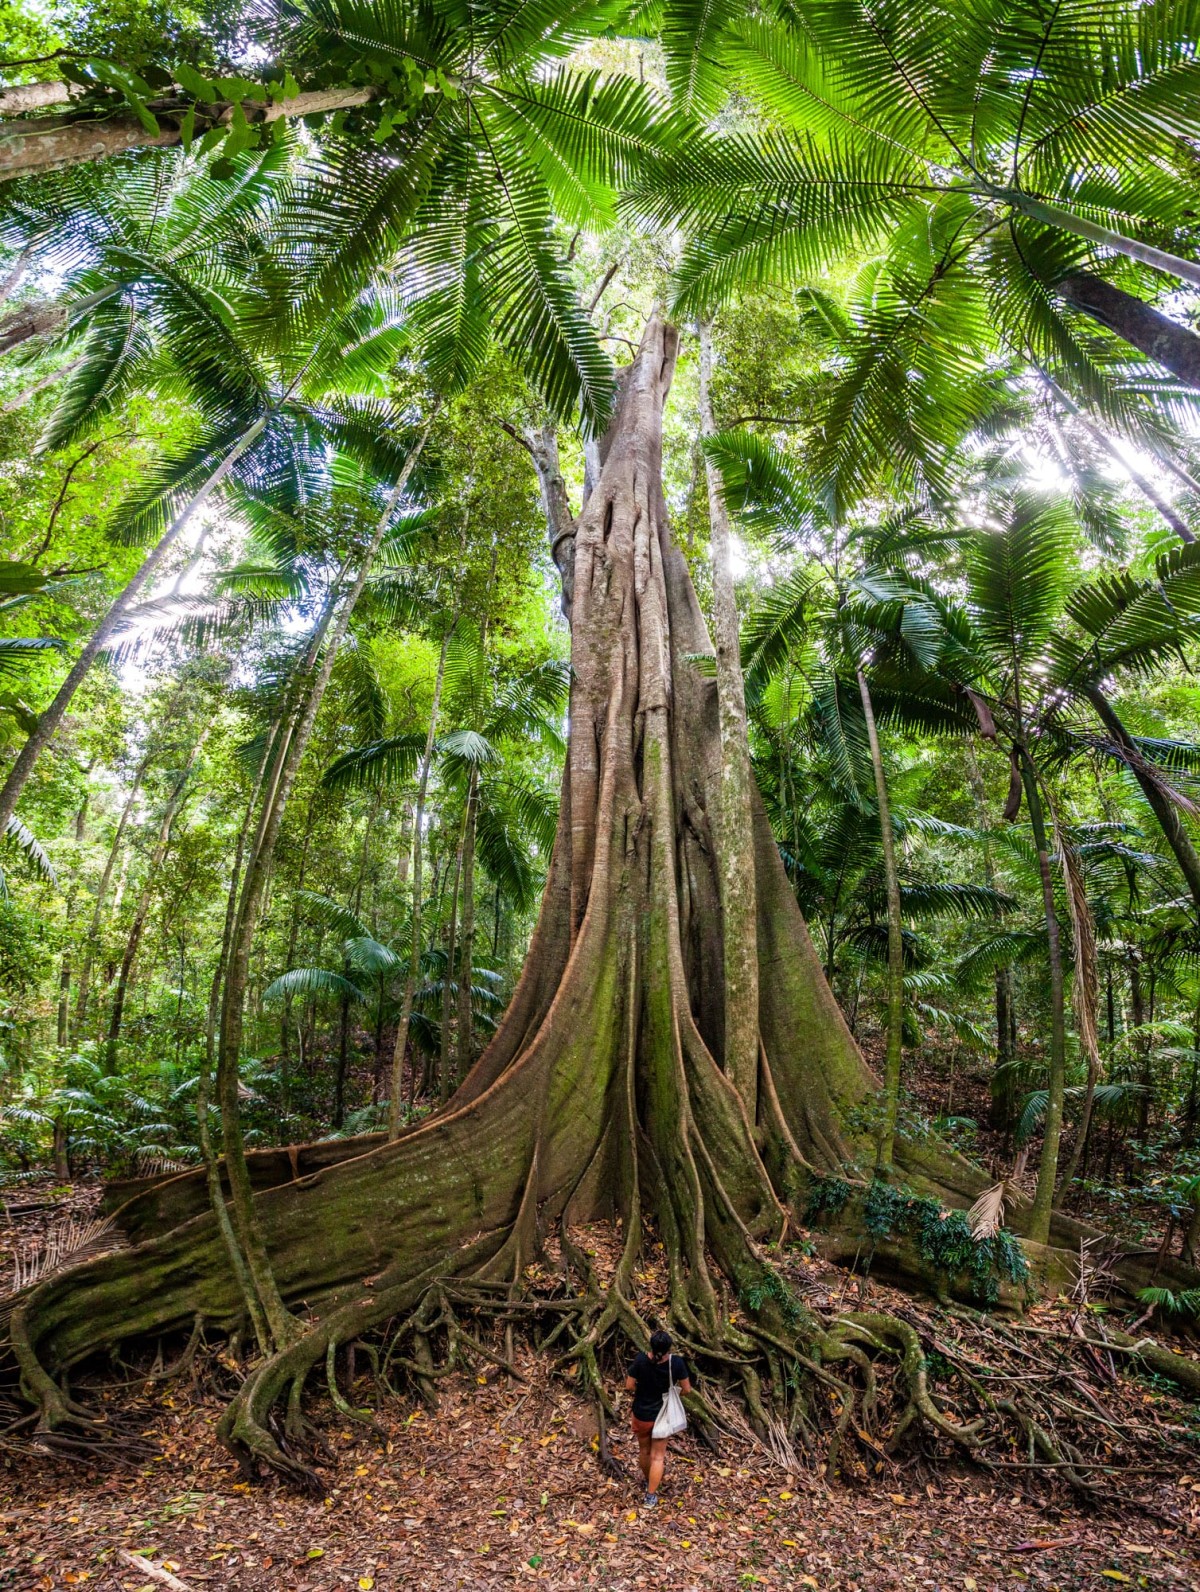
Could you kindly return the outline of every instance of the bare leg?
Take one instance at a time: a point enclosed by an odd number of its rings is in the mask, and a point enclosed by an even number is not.
[[[638,1465],[644,1479],[649,1487],[649,1480],[651,1472],[651,1437],[649,1432],[642,1433],[637,1433],[639,1449]]]
[[[647,1486],[649,1492],[656,1494],[661,1487],[665,1466],[668,1439],[651,1439],[649,1443],[650,1451]]]

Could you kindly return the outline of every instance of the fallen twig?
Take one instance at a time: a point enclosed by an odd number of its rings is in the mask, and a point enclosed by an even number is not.
[[[164,1568],[155,1564],[147,1558],[121,1548],[119,1555],[122,1559],[135,1569],[174,1592],[192,1592],[186,1583]]]

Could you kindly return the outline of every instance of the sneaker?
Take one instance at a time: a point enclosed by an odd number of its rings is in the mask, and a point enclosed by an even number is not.
[[[647,1491],[644,1496],[643,1501],[643,1507],[649,1508],[653,1508],[657,1506],[659,1501],[657,1493]]]

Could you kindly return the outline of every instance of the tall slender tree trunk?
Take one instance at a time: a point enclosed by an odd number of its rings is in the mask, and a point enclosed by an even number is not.
[[[724,1067],[741,1095],[752,1126],[756,1120],[759,1055],[758,970],[752,804],[753,777],[750,764],[744,686],[740,656],[740,631],[732,569],[731,533],[720,475],[714,463],[706,457],[705,464],[709,509],[715,654],[722,766],[719,802],[715,816],[720,859],[721,926],[725,991]],[[711,400],[712,360],[712,321],[697,322],[699,349],[699,398],[701,433],[705,440],[717,435]]]
[[[150,758],[148,751],[136,767],[133,781],[122,809],[97,890],[80,972],[74,1020],[74,1033],[76,1038],[82,1038],[84,1034],[92,973],[108,892],[127,828]]]
[[[1200,336],[1137,297],[1090,273],[1077,272],[1056,283],[1055,291],[1074,307],[1105,326],[1174,375],[1187,386],[1200,388]]]
[[[1200,915],[1200,857],[1182,822],[1181,815],[1147,760],[1140,753],[1134,741],[1100,685],[1090,685],[1083,694],[1124,756],[1151,808],[1184,878],[1198,915]]]
[[[867,730],[873,769],[881,834],[888,918],[887,1031],[882,1104],[882,1116],[876,1166],[881,1169],[890,1168],[893,1160],[902,1070],[904,991],[904,960],[901,898],[887,785],[876,721],[867,680],[860,668],[857,677]]]
[[[209,991],[205,1029],[205,1042],[199,1069],[196,1105],[200,1144],[209,1199],[227,1258],[261,1353],[269,1352],[271,1345],[269,1329],[245,1257],[236,1234],[221,1180],[221,1161],[213,1146],[209,1116],[221,990],[235,922],[242,866],[253,819],[279,728],[278,721],[270,730],[236,838],[221,939]]]
[[[994,1004],[996,1028],[996,1056],[992,1093],[993,1125],[1008,1137],[1012,1130],[1012,1091],[1008,1069],[1016,1055],[1015,1008],[1012,966],[1008,964],[996,969],[994,980]],[[983,833],[983,854],[985,882],[991,890],[997,887],[995,866],[990,838],[990,818],[987,807],[984,785],[973,737],[966,746],[966,768],[976,813],[976,823]]]
[[[457,1056],[456,1085],[463,1081],[474,1058],[472,981],[474,976],[473,957],[475,930],[475,874],[474,869],[478,798],[478,770],[473,764],[469,775],[468,792],[462,844],[462,901],[457,1004]]]
[[[0,792],[0,834],[13,814],[26,782],[41,753],[53,738],[76,692],[96,658],[133,607],[134,600],[160,568],[189,521],[227,477],[236,462],[259,435],[267,423],[265,416],[244,432],[143,561],[95,629],[49,706],[44,710],[13,765]]]
[[[451,1096],[453,1080],[451,1059],[452,1055],[451,1028],[455,1002],[452,987],[456,956],[457,923],[463,852],[463,842],[461,838],[455,857],[450,909],[446,933],[447,958],[442,990],[439,1077],[439,1097],[443,1103]]]
[[[456,618],[444,631],[437,665],[427,738],[420,766],[413,824],[411,937],[409,960],[393,1051],[391,1094],[388,1123],[389,1138],[396,1139],[400,1130],[404,1063],[407,1047],[414,999],[420,976],[423,875],[423,835],[425,804],[432,761],[445,674],[446,657],[456,622]],[[415,1092],[415,1065],[410,1095]]]
[[[128,988],[162,865],[168,850],[173,826],[187,793],[191,771],[207,737],[206,729],[193,745],[184,768],[167,802],[131,922],[116,984],[105,1049],[105,1070],[110,1074],[115,1072],[118,1049]]]
[[[59,990],[57,1007],[56,1044],[61,1049],[66,1047],[69,1041],[69,1002],[71,982],[71,960],[69,947],[64,947],[60,961]],[[69,928],[74,900],[74,890],[68,896],[65,916]]]
[[[309,799],[305,817],[303,837],[297,873],[296,886],[297,892],[304,887],[306,870],[313,826],[316,814],[316,790]],[[280,1041],[281,1065],[286,1068],[289,1058],[289,1030],[292,1006],[292,996],[290,991],[285,998],[281,1018]],[[300,918],[299,912],[293,912],[290,923],[285,966],[289,968],[294,967]]]
[[[1038,856],[1048,948],[1048,960],[1051,988],[1051,1033],[1047,1105],[1036,1189],[1029,1222],[1029,1237],[1041,1244],[1048,1244],[1062,1130],[1065,1084],[1065,1025],[1064,976],[1060,927],[1055,906],[1053,874],[1042,803],[1032,762],[1023,747],[1018,749],[1023,783]]]
[[[1129,459],[1123,451],[1074,401],[1071,397],[1043,372],[1044,381],[1057,400],[1071,413],[1097,446],[1113,460],[1125,473],[1173,532],[1186,542],[1195,541],[1194,534],[1182,517],[1158,491],[1156,487]]]
[[[238,1075],[251,951],[280,827],[341,644],[376,557],[432,426],[432,417],[410,452],[369,543],[359,558],[357,572],[347,588],[335,581],[309,654],[311,673],[289,727],[282,728],[273,768],[266,784],[258,830],[249,854],[225,972],[218,1050],[217,1089],[221,1112],[226,1171],[229,1180],[235,1228],[274,1344],[282,1347],[293,1335],[293,1323],[279,1293],[256,1214],[242,1136]]]
[[[1141,1063],[1137,1076],[1142,1090],[1138,1096],[1138,1137],[1144,1144],[1151,1128],[1151,1092],[1154,1085],[1154,1036],[1144,1032],[1138,1039],[1138,1057]],[[1154,967],[1149,978],[1149,997],[1144,1003],[1142,1020],[1148,1024],[1154,1023]],[[1135,976],[1141,986],[1141,968],[1135,960],[1130,967],[1130,986]]]

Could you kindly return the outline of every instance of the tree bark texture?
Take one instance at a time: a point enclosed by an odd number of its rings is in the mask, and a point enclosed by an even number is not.
[[[150,107],[158,121],[158,133],[150,132],[132,110],[97,114],[33,115],[0,123],[0,182],[111,157],[136,148],[179,146],[182,142],[182,125],[189,105],[183,99],[153,101]],[[302,93],[282,102],[266,105],[252,118],[272,122],[282,117],[295,118],[363,105],[372,98],[373,90],[348,87]],[[199,107],[194,126],[195,135],[225,122],[231,107]],[[40,105],[58,104],[57,96],[44,97],[60,85],[22,85],[20,91],[30,97],[30,103],[17,103],[18,112],[34,108],[33,90],[44,90]],[[10,103],[17,90],[6,90],[3,101]]]
[[[753,776],[750,764],[745,696],[740,657],[740,630],[731,563],[731,532],[719,470],[706,458],[705,466],[709,511],[718,711],[722,765],[714,821],[722,912],[725,986],[723,1047],[725,1070],[738,1089],[751,1119],[755,1116],[758,1066],[758,978],[752,802]],[[698,322],[701,436],[714,437],[716,429],[711,400],[712,356],[711,321]]]
[[[65,323],[66,311],[61,305],[42,301],[32,301],[21,306],[0,319],[0,355],[32,338],[57,331]]]
[[[1139,298],[1092,274],[1080,272],[1065,278],[1056,285],[1056,291],[1069,304],[1102,324],[1189,386],[1200,388],[1200,337]]]

